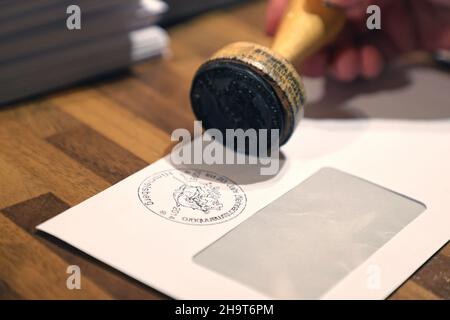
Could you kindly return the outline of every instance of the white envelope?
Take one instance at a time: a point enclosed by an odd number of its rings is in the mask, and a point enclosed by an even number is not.
[[[198,165],[196,169],[206,170],[214,174],[204,181],[211,182],[210,187],[225,195],[221,205],[230,214],[215,223],[199,223],[194,220],[182,220],[176,212],[171,212],[181,190],[174,181],[183,177],[172,175],[174,167],[168,158],[163,158],[104,191],[40,225],[38,229],[53,235],[122,272],[174,298],[189,299],[254,299],[275,298],[252,287],[196,263],[192,258],[235,227],[324,167],[330,167],[356,176],[420,202],[426,206],[426,210],[396,234],[385,244],[319,297],[325,299],[336,298],[381,299],[386,297],[450,239],[450,120],[426,120],[404,121],[392,120],[350,119],[346,120],[304,120],[287,145],[282,148],[284,158],[279,174],[272,177],[260,177],[258,166]],[[380,286],[375,289],[367,285],[368,270],[374,265],[383,271]],[[171,172],[168,178],[160,172]],[[197,210],[197,216],[207,213]]]

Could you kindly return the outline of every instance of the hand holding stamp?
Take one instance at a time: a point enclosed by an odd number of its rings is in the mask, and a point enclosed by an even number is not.
[[[222,48],[200,67],[194,78],[191,90],[191,101],[194,113],[206,129],[215,128],[220,130],[231,129],[278,129],[280,136],[279,144],[283,145],[288,140],[302,116],[305,103],[305,91],[300,77],[292,63],[298,63],[332,40],[343,27],[345,20],[344,16],[339,9],[328,7],[320,0],[292,0],[289,8],[281,24],[271,49],[250,42],[237,42]]]

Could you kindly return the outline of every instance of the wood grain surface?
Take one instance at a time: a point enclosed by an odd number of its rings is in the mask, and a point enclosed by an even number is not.
[[[232,41],[250,40],[267,45],[270,40],[263,34],[264,0],[245,5],[210,13],[170,29],[172,53],[170,57],[150,61],[134,67],[128,73],[98,82],[88,84],[21,103],[0,108],[0,299],[158,299],[167,297],[50,236],[35,231],[36,225],[83,201],[158,159],[171,149],[170,132],[179,127],[192,128],[193,117],[188,98],[190,82],[197,67],[218,48]],[[389,298],[396,299],[450,299],[450,247],[448,243]],[[67,267],[72,264],[79,265],[82,271],[82,290],[70,290],[66,289]]]

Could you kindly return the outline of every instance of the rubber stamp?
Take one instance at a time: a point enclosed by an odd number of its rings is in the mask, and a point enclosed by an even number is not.
[[[191,89],[191,104],[196,117],[202,121],[205,129],[215,128],[220,130],[231,129],[279,129],[279,145],[285,144],[302,118],[306,99],[302,81],[294,66],[332,40],[344,25],[345,18],[339,9],[326,6],[322,0],[292,0],[279,28],[271,49],[258,44],[246,42],[239,42],[228,45],[217,52],[199,68],[194,77]]]

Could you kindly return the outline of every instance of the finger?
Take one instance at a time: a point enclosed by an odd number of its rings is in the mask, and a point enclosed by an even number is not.
[[[450,9],[450,1],[448,0],[430,0],[431,3],[436,6],[443,6],[445,8]]]
[[[360,53],[361,69],[360,71],[362,76],[367,79],[372,79],[377,77],[381,74],[383,67],[384,63],[382,55],[380,51],[375,46],[371,45],[363,45],[360,49]]]
[[[421,49],[432,51],[440,49],[446,49],[450,48],[450,11],[448,5],[440,5],[435,2],[425,2],[417,1],[411,4],[413,14],[416,20],[419,42]]]
[[[338,80],[346,82],[350,82],[356,79],[356,78],[360,73],[360,57],[359,53],[357,49],[353,47],[346,47],[337,49],[334,55],[333,60],[331,64],[331,74]]]
[[[343,9],[347,17],[348,18],[352,20],[356,20],[360,19],[364,17],[367,6],[368,0],[325,0],[325,4],[329,6],[336,7]]]
[[[418,46],[417,42],[414,24],[410,11],[402,1],[394,1],[391,5],[388,10],[385,10],[382,19],[382,29],[383,33],[387,34],[394,44],[400,53],[405,53],[413,50]]]
[[[300,67],[300,72],[302,76],[315,77],[320,77],[325,75],[327,71],[328,63],[328,55],[327,50],[324,49],[319,52],[308,58],[304,61]]]
[[[267,8],[266,17],[266,33],[269,35],[274,35],[288,4],[289,0],[270,0]]]

